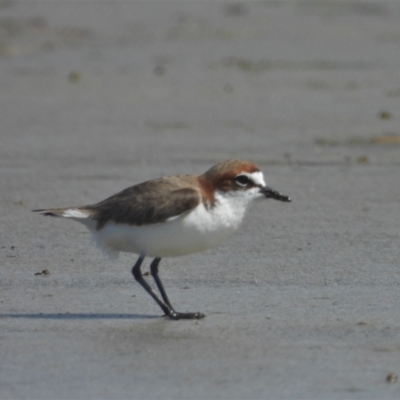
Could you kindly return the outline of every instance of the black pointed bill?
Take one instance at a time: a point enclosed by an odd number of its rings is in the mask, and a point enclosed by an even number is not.
[[[266,198],[270,198],[284,202],[291,202],[291,198],[267,186],[260,190],[261,193],[265,195]]]

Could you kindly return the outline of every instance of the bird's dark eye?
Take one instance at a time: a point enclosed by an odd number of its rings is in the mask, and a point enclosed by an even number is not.
[[[250,183],[250,179],[245,175],[239,175],[235,177],[235,181],[238,185],[243,186],[245,186],[249,184]]]

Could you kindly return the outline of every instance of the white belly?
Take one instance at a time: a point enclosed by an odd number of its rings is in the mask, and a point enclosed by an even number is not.
[[[243,218],[245,209],[240,210],[217,206],[209,211],[201,204],[191,212],[164,223],[141,226],[134,226],[125,224],[107,223],[100,231],[92,231],[94,240],[99,247],[111,256],[117,256],[119,252],[144,253],[149,256],[156,257],[163,257],[184,255],[208,249],[218,245],[234,233],[238,228]]]

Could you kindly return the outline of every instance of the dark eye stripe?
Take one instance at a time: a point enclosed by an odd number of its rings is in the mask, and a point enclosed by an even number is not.
[[[238,185],[243,186],[245,186],[252,182],[250,180],[246,175],[239,175],[235,177],[235,181]]]

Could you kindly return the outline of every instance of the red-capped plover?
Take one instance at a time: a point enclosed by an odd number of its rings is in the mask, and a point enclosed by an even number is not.
[[[72,219],[85,225],[91,233],[94,242],[111,257],[116,257],[121,252],[137,253],[139,257],[132,269],[133,276],[158,304],[167,317],[174,319],[199,319],[205,316],[201,313],[177,313],[171,304],[158,274],[158,266],[162,257],[179,256],[205,250],[216,246],[229,237],[239,228],[249,204],[255,199],[270,198],[285,202],[291,202],[290,198],[265,185],[263,174],[255,165],[250,162],[239,160],[227,160],[217,164],[201,175],[185,175],[169,176],[144,182],[128,188],[98,203],[87,206],[34,210],[44,215]],[[151,274],[161,295],[161,299],[143,277],[140,267],[146,256],[155,257],[150,266]]]

